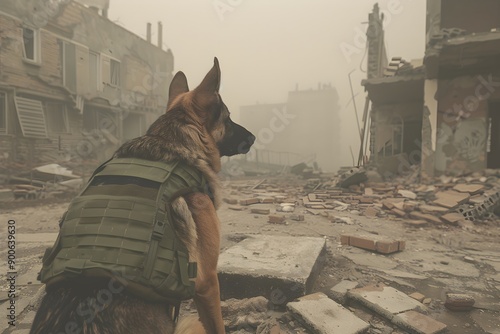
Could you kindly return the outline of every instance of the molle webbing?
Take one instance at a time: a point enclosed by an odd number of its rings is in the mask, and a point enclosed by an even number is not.
[[[194,191],[207,192],[207,183],[199,171],[179,161],[170,163],[128,158],[111,159],[98,168],[81,194],[72,201],[63,219],[59,235],[55,245],[44,257],[41,275],[41,281],[47,284],[76,275],[93,276],[108,276],[117,275],[127,280],[129,291],[146,299],[174,301],[191,298],[194,293],[194,283],[189,279],[196,277],[196,263],[188,263],[188,253],[186,247],[176,236],[172,219],[171,202],[180,195]]]

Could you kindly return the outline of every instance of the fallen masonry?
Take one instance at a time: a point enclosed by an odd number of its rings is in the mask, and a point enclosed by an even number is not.
[[[350,290],[347,294],[349,299],[354,299],[370,309],[390,320],[397,314],[412,310],[418,310],[425,311],[426,306],[402,292],[394,288],[387,286],[368,285],[364,287]]]
[[[419,334],[435,334],[440,333],[446,329],[446,325],[427,316],[416,311],[426,312],[427,307],[416,299],[417,296],[409,296],[394,288],[382,285],[370,285],[361,288],[353,289],[347,292],[348,298],[355,300],[380,315],[386,318],[394,324],[412,333]]]
[[[348,245],[372,251],[375,251],[384,254],[389,254],[404,250],[405,248],[405,241],[399,240],[394,240],[387,238],[379,236],[371,235],[370,236],[364,235],[341,235],[341,245]]]
[[[314,282],[322,268],[325,259],[326,243],[325,238],[305,237],[295,237],[258,235],[247,238],[222,252],[219,258],[219,279],[222,299],[235,298],[246,298],[258,296],[263,296],[269,299],[273,304],[284,306],[287,302],[311,292]]]
[[[287,304],[288,310],[302,323],[314,333],[323,334],[356,334],[365,332],[370,326],[370,325],[356,316],[350,311],[345,308],[341,305],[328,298],[324,293],[316,293],[299,298],[299,300]]]

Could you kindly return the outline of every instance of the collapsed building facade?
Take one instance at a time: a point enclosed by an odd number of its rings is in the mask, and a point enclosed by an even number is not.
[[[500,69],[497,63],[500,58],[500,2],[492,0],[477,1],[469,0],[427,0],[426,48],[423,61],[406,62],[395,57],[386,69],[362,82],[371,103],[370,158],[382,174],[402,173],[413,165],[420,164],[422,182],[443,174],[460,175],[500,168]],[[381,62],[373,52],[370,59]]]
[[[151,27],[149,23],[147,41],[106,18],[110,0],[74,1],[70,0],[49,2],[37,0],[22,1],[4,0],[0,9],[0,160],[32,167],[36,164],[75,159],[93,159],[102,160],[124,141],[142,134],[148,126],[166,108],[168,87],[172,78],[173,56],[170,50],[163,50],[161,23],[158,24],[158,45],[151,44]]]

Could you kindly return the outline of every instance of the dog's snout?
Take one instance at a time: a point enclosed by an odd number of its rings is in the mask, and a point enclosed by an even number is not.
[[[252,134],[250,134],[250,135],[247,140],[247,141],[250,147],[251,146],[254,144],[254,143],[256,139],[256,137]]]

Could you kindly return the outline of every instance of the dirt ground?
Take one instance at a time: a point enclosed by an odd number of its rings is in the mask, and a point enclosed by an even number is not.
[[[326,293],[337,283],[345,279],[358,281],[361,286],[382,283],[396,288],[406,293],[420,292],[428,298],[429,316],[448,325],[447,333],[467,334],[500,333],[500,223],[495,221],[457,226],[442,224],[417,227],[407,224],[405,220],[392,217],[369,218],[361,215],[355,210],[331,213],[347,219],[345,223],[334,223],[331,218],[320,214],[315,215],[298,206],[294,213],[304,215],[305,221],[287,220],[287,225],[269,224],[266,216],[250,213],[250,206],[240,211],[230,209],[231,205],[224,203],[219,212],[222,229],[222,240],[221,251],[233,245],[245,235],[257,234],[324,237],[327,241],[327,260],[313,289]],[[27,307],[24,312],[18,309],[18,319],[22,321],[30,309],[23,300],[29,300],[41,286],[34,278],[41,265],[41,258],[46,247],[51,245],[51,239],[58,230],[58,221],[65,210],[70,198],[64,199],[37,201],[18,201],[0,206],[2,221],[0,226],[1,244],[1,267],[6,268],[7,250],[5,246],[8,220],[14,220],[16,227],[16,252],[18,276],[19,307]],[[382,255],[340,244],[340,235],[346,233],[361,233],[402,239],[406,241],[406,250],[389,255]],[[368,333],[405,333],[377,315],[357,304],[347,304],[358,316],[372,325]],[[475,302],[473,310],[465,312],[451,312],[443,306],[447,292],[464,293],[474,296]],[[301,325],[287,314],[279,312],[271,316],[277,319],[283,333],[308,333]],[[225,181],[225,197],[240,198],[239,185],[258,181],[258,179]],[[1,277],[2,284],[0,293],[2,304],[6,299],[6,272],[2,268]],[[273,212],[277,209],[277,204],[257,204],[261,208],[268,208]],[[235,333],[248,333],[252,330],[247,328],[231,331]],[[193,312],[189,303],[182,312]],[[12,327],[3,333],[15,333]],[[6,303],[0,306],[4,313]],[[299,185],[301,180],[293,180]]]

